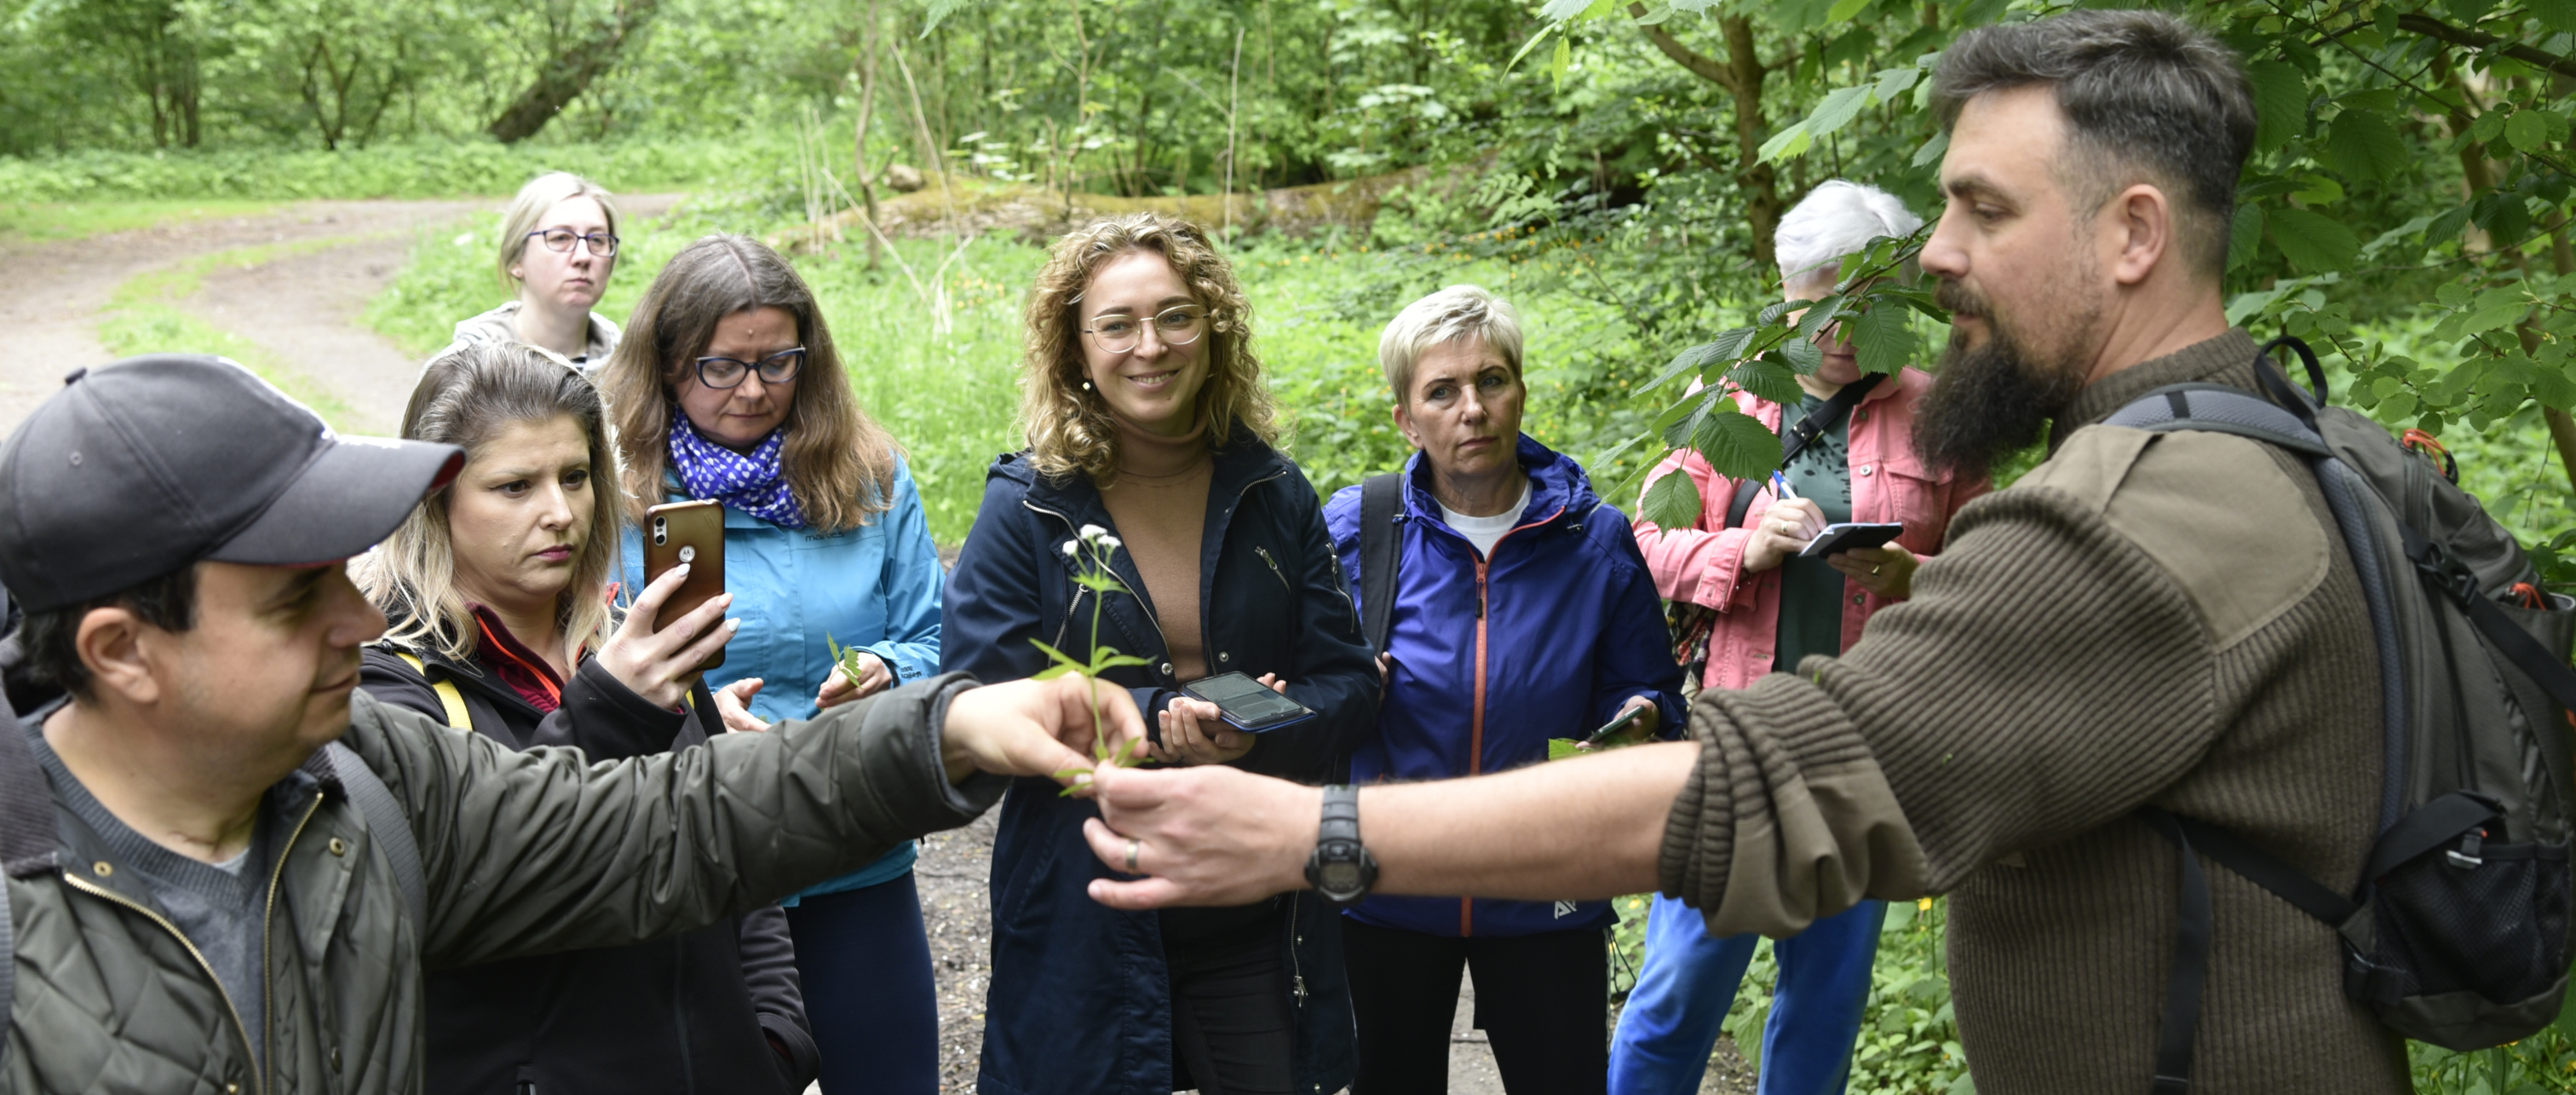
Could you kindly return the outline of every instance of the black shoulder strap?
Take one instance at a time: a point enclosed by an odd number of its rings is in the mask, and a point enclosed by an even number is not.
[[[428,931],[424,873],[417,843],[406,813],[387,787],[360,756],[341,743],[335,741],[324,748],[342,787],[364,818],[371,838],[384,853],[413,920],[417,937],[425,939]]]
[[[1844,386],[1816,413],[1781,434],[1783,450],[1780,466],[1785,467],[1809,444],[1832,429],[1885,378],[1886,374],[1865,373],[1860,379]],[[1749,512],[1750,505],[1764,484],[1761,480],[1749,478],[1740,481],[1721,529],[1741,527]]]
[[[1402,477],[1400,472],[1376,475],[1363,482],[1361,508],[1361,591],[1364,632],[1375,650],[1383,652],[1387,649],[1400,555],[1397,545]]]

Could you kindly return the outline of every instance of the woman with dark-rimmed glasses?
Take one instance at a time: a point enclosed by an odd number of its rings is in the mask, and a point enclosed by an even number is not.
[[[522,187],[504,214],[496,266],[503,281],[517,289],[513,300],[456,324],[453,337],[457,344],[515,342],[539,348],[591,374],[606,361],[620,341],[619,326],[592,311],[604,294],[618,257],[618,212],[611,194],[580,175],[556,172],[537,177]]]
[[[709,681],[729,729],[756,730],[938,672],[943,574],[914,482],[894,438],[861,411],[812,292],[780,255],[747,236],[712,235],[683,249],[654,279],[600,378],[617,432],[627,504],[625,588],[644,588],[639,529],[647,506],[667,501],[710,499],[724,504],[726,587],[742,625]],[[809,1019],[821,1050],[824,1091],[928,1094],[937,1090],[937,1018],[929,955],[911,869],[916,851],[908,844],[874,864],[785,900]],[[856,650],[854,674],[837,667],[828,643]]]

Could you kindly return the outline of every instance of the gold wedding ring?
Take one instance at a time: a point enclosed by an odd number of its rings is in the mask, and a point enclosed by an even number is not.
[[[1125,866],[1127,873],[1138,873],[1138,855],[1140,847],[1140,841],[1135,838],[1130,838],[1125,858]]]
[[[1870,572],[1871,576],[1878,576],[1883,568],[1883,564],[1878,564],[1873,566]]]

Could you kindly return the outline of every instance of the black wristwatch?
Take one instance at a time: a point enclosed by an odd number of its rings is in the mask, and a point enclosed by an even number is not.
[[[1332,785],[1324,788],[1318,842],[1304,873],[1308,881],[1328,902],[1344,908],[1362,901],[1375,882],[1379,867],[1362,843],[1359,829],[1357,788],[1350,785]]]

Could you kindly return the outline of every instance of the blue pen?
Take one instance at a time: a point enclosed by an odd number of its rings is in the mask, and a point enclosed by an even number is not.
[[[1789,487],[1781,473],[1776,470],[1771,473],[1770,480],[1775,492],[1776,497],[1782,499],[1793,499],[1798,497]]]

